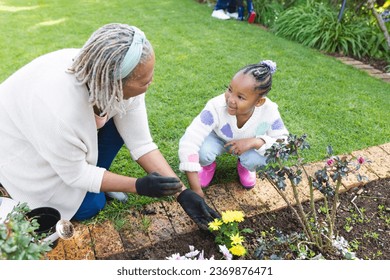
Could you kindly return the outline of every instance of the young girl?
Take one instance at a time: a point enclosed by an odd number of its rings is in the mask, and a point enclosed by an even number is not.
[[[276,65],[273,61],[267,60],[256,64],[247,65],[236,73],[225,93],[213,98],[207,102],[206,106],[192,122],[179,142],[180,170],[186,172],[191,189],[200,195],[204,196],[202,189],[210,184],[216,169],[216,157],[224,153],[229,153],[237,157],[237,169],[240,181],[243,187],[247,189],[253,188],[256,182],[256,168],[266,164],[265,151],[269,148],[279,139],[286,140],[289,132],[285,127],[280,115],[277,104],[266,97],[272,86],[272,76],[276,69]]]

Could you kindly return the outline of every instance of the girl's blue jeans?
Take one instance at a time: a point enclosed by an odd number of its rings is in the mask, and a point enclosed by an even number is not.
[[[211,132],[206,138],[203,143],[200,149],[199,154],[199,161],[201,166],[205,166],[209,165],[215,161],[218,156],[229,151],[229,147],[223,147],[227,143],[215,134],[215,132]],[[266,161],[267,157],[261,155],[254,150],[250,150],[236,157],[240,160],[241,165],[250,171],[255,171],[258,167],[266,165]]]
[[[111,164],[121,147],[123,146],[124,142],[117,130],[112,118],[98,131],[98,157],[97,166],[105,168],[108,170]],[[94,216],[101,210],[102,210],[106,203],[106,198],[104,192],[97,193],[87,192],[87,193],[81,205],[76,213],[73,218],[75,220],[79,220],[79,221],[88,219]]]

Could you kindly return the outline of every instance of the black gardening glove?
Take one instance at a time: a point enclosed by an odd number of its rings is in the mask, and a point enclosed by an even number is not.
[[[215,211],[208,206],[205,202],[203,198],[193,191],[189,189],[185,189],[177,198],[177,200],[188,215],[199,227],[204,230],[208,230],[208,223],[212,221],[216,218],[222,217]]]
[[[182,186],[179,179],[174,177],[170,177],[162,176],[156,172],[154,172],[144,177],[136,179],[136,192],[140,195],[151,197],[160,197],[173,195],[181,190]]]

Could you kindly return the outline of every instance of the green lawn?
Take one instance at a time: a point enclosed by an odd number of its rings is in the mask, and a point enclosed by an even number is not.
[[[155,141],[174,169],[184,179],[178,170],[178,141],[187,126],[203,107],[208,99],[223,92],[235,72],[244,65],[264,59],[274,60],[279,68],[274,77],[274,85],[268,97],[277,103],[285,123],[291,133],[299,135],[306,133],[312,147],[306,156],[308,161],[322,160],[327,145],[332,144],[336,155],[390,142],[390,123],[389,119],[390,97],[390,85],[318,52],[278,37],[254,25],[233,20],[225,21],[217,20],[211,17],[212,8],[193,0],[179,0],[81,1],[77,0],[45,1],[21,1],[0,1],[0,81],[4,80],[17,69],[37,56],[60,48],[81,47],[94,30],[107,23],[118,22],[135,25],[143,30],[155,48],[157,62],[154,81],[147,94],[147,103],[150,125]],[[112,171],[131,176],[143,176],[144,172],[132,162],[124,147],[112,165]],[[217,179],[223,181],[235,180],[235,163],[233,157],[223,157],[224,167],[219,170]]]

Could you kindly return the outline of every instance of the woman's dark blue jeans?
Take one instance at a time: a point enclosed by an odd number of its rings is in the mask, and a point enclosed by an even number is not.
[[[110,167],[112,162],[122,146],[123,146],[124,142],[116,128],[113,119],[110,119],[98,132],[98,157],[97,166],[102,167],[108,170]],[[97,193],[87,192],[87,193],[80,207],[72,219],[81,221],[88,219],[96,215],[99,211],[103,209],[106,203],[106,198],[104,192]]]

